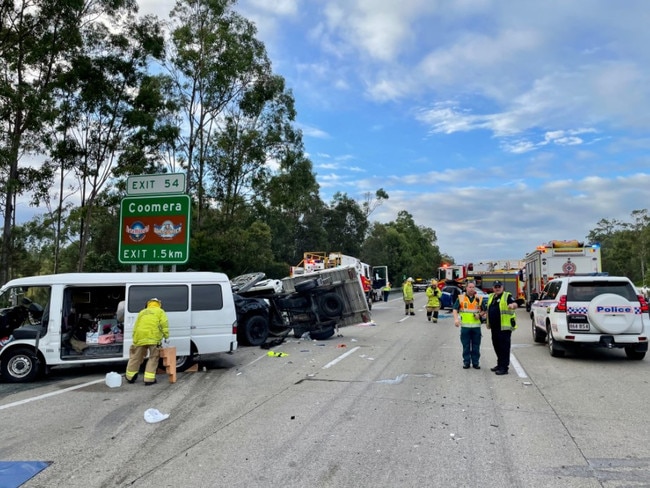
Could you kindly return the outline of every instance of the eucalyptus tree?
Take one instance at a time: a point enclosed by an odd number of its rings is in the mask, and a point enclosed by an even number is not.
[[[637,265],[637,269],[640,274],[640,278],[634,277],[635,281],[640,283],[645,287],[648,281],[647,276],[650,254],[650,216],[647,209],[638,209],[631,212],[633,220],[629,227],[635,237],[633,241],[634,245],[634,251],[635,258],[632,262]]]
[[[587,237],[590,242],[600,244],[603,270],[611,275],[625,275],[637,283],[645,285],[648,281],[647,272],[649,263],[648,248],[650,244],[650,220],[647,209],[631,211],[632,222],[627,222],[616,219],[602,219],[598,221],[595,228],[590,231]]]
[[[6,281],[10,272],[9,258],[12,242],[16,198],[30,192],[34,195],[33,204],[40,204],[45,195],[49,195],[55,174],[63,181],[72,166],[79,167],[78,175],[82,206],[91,203],[101,187],[101,181],[119,148],[118,140],[126,138],[123,132],[116,136],[120,122],[112,113],[128,114],[123,102],[137,93],[136,83],[130,82],[142,75],[147,55],[156,50],[162,52],[162,36],[155,29],[152,20],[134,21],[132,16],[137,12],[136,0],[35,0],[9,1],[0,2],[0,135],[6,143],[0,150],[0,176],[4,223],[0,262],[0,281]],[[58,203],[45,202],[63,216],[62,194],[65,187],[59,186]],[[51,148],[50,159],[44,162],[33,157],[46,155]],[[79,229],[87,234],[89,220]],[[83,266],[83,249],[79,266]],[[126,124],[133,124],[135,120],[131,118]],[[76,130],[77,138],[70,136]]]
[[[441,262],[441,254],[437,242],[437,238],[435,230],[424,226],[420,226],[416,224],[411,214],[403,210],[399,212],[396,220],[387,224],[392,227],[405,237],[405,250],[410,261],[405,273],[425,278],[429,278],[435,275],[435,271]]]
[[[202,222],[202,211],[210,205],[205,189],[210,176],[207,164],[215,154],[213,144],[217,133],[224,129],[219,125],[225,109],[230,105],[238,105],[245,93],[259,80],[268,76],[271,71],[265,47],[257,38],[255,25],[233,10],[235,0],[178,0],[171,13],[171,31],[167,67],[174,84],[175,95],[184,115],[182,125],[183,131],[178,143],[179,157],[187,175],[189,193],[195,197],[197,202],[195,222],[200,229]],[[226,126],[232,130],[234,125]]]
[[[43,150],[40,140],[43,127],[52,120],[54,105],[53,91],[60,75],[67,67],[66,58],[81,42],[79,33],[80,23],[89,6],[81,2],[72,2],[60,0],[3,0],[0,4],[0,136],[3,142],[0,152],[0,183],[2,199],[3,227],[0,255],[0,284],[8,280],[11,267],[12,230],[15,222],[16,199],[28,192],[42,179],[37,168],[32,166],[32,156]]]
[[[323,222],[327,207],[320,197],[318,185],[311,161],[301,152],[289,152],[280,161],[279,166],[256,196],[254,203],[255,214],[268,224],[272,230],[272,245],[275,263],[285,263],[284,273],[288,272],[287,265],[297,265],[307,251],[328,251],[328,237]]]
[[[283,170],[294,160],[289,156],[303,152],[301,133],[292,126],[295,118],[294,98],[285,88],[284,78],[268,73],[263,77],[254,81],[242,94],[237,104],[232,104],[225,109],[222,120],[219,124],[221,130],[214,134],[207,155],[205,169],[207,195],[221,211],[225,225],[229,226],[237,224],[233,217],[238,213],[238,207],[250,205],[254,196],[262,190],[275,170]]]
[[[369,225],[366,213],[359,204],[345,193],[337,192],[334,195],[328,209],[326,210],[323,225],[328,237],[330,251],[337,251],[348,255],[359,256]]]
[[[366,192],[363,196],[363,200],[361,206],[366,217],[369,218],[372,213],[386,200],[390,198],[388,194],[383,188],[379,188],[374,194],[370,192]]]
[[[141,166],[148,164],[143,153],[147,145],[141,134],[150,130],[160,106],[156,91],[157,87],[148,71],[151,59],[161,59],[164,54],[164,41],[159,23],[153,17],[135,18],[135,9],[132,7],[87,25],[82,31],[83,49],[77,51],[71,61],[71,68],[63,78],[65,82],[61,90],[61,100],[65,102],[60,105],[58,123],[55,128],[58,140],[52,153],[52,161],[59,164],[62,172],[71,167],[76,181],[80,208],[77,232],[79,236],[78,271],[84,270],[86,254],[96,203],[107,183],[114,175],[122,159],[133,166],[133,151],[128,150],[137,144],[141,149],[135,153],[143,159]]]
[[[409,239],[405,234],[398,231],[393,222],[386,224],[376,222],[371,225],[368,235],[362,246],[360,257],[363,261],[375,266],[380,266],[384,265],[388,267],[389,279],[393,284],[393,286],[399,285],[408,275],[413,273],[414,260],[410,250]]]

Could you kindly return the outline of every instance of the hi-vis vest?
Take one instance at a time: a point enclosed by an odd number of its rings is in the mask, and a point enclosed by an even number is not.
[[[481,300],[476,294],[474,297],[474,301],[470,301],[470,298],[465,294],[459,295],[459,313],[461,321],[461,325],[464,327],[480,327],[481,324],[480,319],[473,316],[480,311]]]
[[[499,303],[501,324],[501,330],[509,330],[513,331],[516,327],[515,318],[515,310],[508,308],[507,300],[511,293],[504,291],[502,295]],[[494,298],[494,293],[489,295],[487,306],[488,310]],[[489,324],[489,313],[488,315],[488,325],[492,326],[492,324]]]

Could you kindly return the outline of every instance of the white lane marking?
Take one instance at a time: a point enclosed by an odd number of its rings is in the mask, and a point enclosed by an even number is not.
[[[526,378],[528,377],[525,371],[521,365],[513,354],[511,354],[510,357],[510,362],[520,378]]]
[[[78,385],[61,390],[52,392],[45,394],[29,398],[15,402],[0,406],[0,410],[2,410],[39,400],[54,396],[71,391],[72,391],[99,383],[104,382],[105,378]]]
[[[332,366],[333,366],[348,356],[352,354],[359,349],[360,349],[360,346],[357,346],[348,351],[332,361],[331,362],[324,365],[322,369],[326,369],[331,367]]]

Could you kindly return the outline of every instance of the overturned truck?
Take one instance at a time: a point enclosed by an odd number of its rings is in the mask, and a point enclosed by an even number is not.
[[[361,286],[358,271],[352,266],[327,269],[305,275],[286,278],[279,280],[266,279],[264,273],[254,273],[240,276],[231,280],[237,313],[237,328],[238,342],[243,345],[258,346],[263,345],[270,335],[286,335],[293,331],[295,337],[303,337],[308,333],[310,338],[318,340],[326,339],[335,334],[339,327],[370,321],[370,313],[365,295]]]

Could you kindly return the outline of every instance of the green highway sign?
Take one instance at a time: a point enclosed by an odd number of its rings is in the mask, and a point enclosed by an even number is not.
[[[123,264],[182,264],[187,262],[189,258],[189,249],[190,199],[188,195],[157,195],[159,196],[126,197],[122,199],[120,212],[119,261]]]

